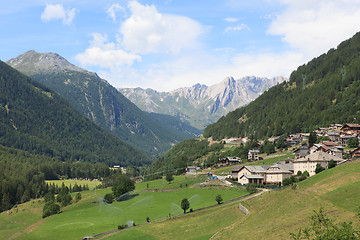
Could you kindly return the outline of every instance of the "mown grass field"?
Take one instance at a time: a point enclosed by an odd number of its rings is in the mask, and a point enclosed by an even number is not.
[[[53,183],[59,187],[63,186],[62,185],[63,182],[67,187],[74,186],[75,183],[82,186],[87,184],[90,190],[95,188],[95,184],[97,185],[101,184],[101,181],[93,180],[95,181],[85,180],[47,180],[46,183],[50,184],[54,184]]]
[[[67,207],[63,208],[63,213],[55,215],[45,219],[41,219],[43,202],[42,200],[36,200],[19,206],[20,211],[11,210],[11,214],[3,213],[0,214],[0,239],[80,239],[85,236],[92,235],[117,228],[118,225],[129,223],[133,221],[137,224],[146,222],[146,216],[153,220],[183,213],[180,205],[182,198],[188,198],[190,202],[190,208],[196,209],[216,204],[215,198],[218,193],[223,197],[224,201],[232,199],[247,194],[243,188],[207,188],[203,189],[190,187],[191,183],[202,181],[202,178],[188,176],[176,177],[171,184],[159,180],[148,182],[155,189],[147,188],[147,183],[139,183],[131,199],[124,201],[111,204],[104,204],[101,200],[106,193],[111,192],[111,189],[98,189],[96,198],[93,191],[88,191],[82,192],[82,200]],[[188,184],[189,187],[179,188],[180,183],[184,184]]]

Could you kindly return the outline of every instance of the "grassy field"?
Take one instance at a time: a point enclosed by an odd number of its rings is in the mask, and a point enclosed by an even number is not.
[[[83,192],[83,199],[78,203],[64,208],[62,213],[43,220],[41,218],[42,201],[36,200],[20,205],[16,208],[0,214],[0,239],[79,239],[84,236],[95,234],[109,230],[116,229],[117,225],[133,222],[140,224],[146,222],[146,217],[150,218],[151,222],[143,225],[117,232],[105,239],[208,239],[215,233],[222,230],[214,239],[290,239],[289,232],[295,232],[308,225],[313,212],[321,207],[325,208],[326,213],[329,218],[341,221],[352,221],[360,229],[360,223],[355,214],[360,206],[360,161],[355,161],[322,172],[299,183],[296,191],[289,187],[279,190],[266,193],[256,198],[248,200],[243,203],[251,212],[243,221],[243,215],[238,208],[239,201],[226,204],[222,204],[212,208],[183,215],[179,206],[181,199],[185,197],[189,199],[192,209],[215,204],[215,195],[220,194],[226,200],[245,194],[245,190],[235,188],[223,189],[219,188],[201,189],[191,187],[175,188],[182,183],[194,183],[202,179],[188,176],[176,177],[173,183],[169,184],[160,180],[149,182],[149,190],[146,183],[139,183],[132,199],[107,205],[103,204],[100,200],[110,189],[100,189],[96,199],[93,191]],[[170,215],[181,214],[166,221],[157,222],[153,221]]]
[[[298,183],[298,188],[294,191],[290,187],[280,190],[268,192],[256,198],[248,200],[243,203],[251,212],[244,220],[241,220],[243,216],[238,210],[238,202],[207,210],[160,223],[152,223],[126,230],[118,232],[114,235],[107,238],[112,240],[119,239],[209,239],[213,234],[221,229],[223,230],[213,239],[290,239],[290,232],[297,232],[299,228],[303,228],[309,224],[311,215],[321,207],[325,208],[328,217],[340,221],[351,221],[360,229],[360,220],[355,216],[360,206],[360,161],[350,163],[341,165],[333,169],[327,170],[308,179],[302,182]],[[223,229],[233,224],[229,229]]]
[[[3,213],[0,214],[0,239],[81,239],[83,236],[92,235],[109,230],[116,229],[119,224],[129,224],[133,221],[137,224],[146,222],[146,216],[152,220],[177,215],[182,213],[180,203],[183,198],[188,198],[190,202],[190,208],[196,209],[216,204],[215,198],[217,194],[221,195],[225,201],[244,195],[247,192],[242,188],[207,188],[203,189],[190,187],[179,188],[180,183],[189,185],[203,180],[198,177],[187,177],[181,176],[174,179],[173,183],[169,184],[160,180],[148,182],[150,186],[155,187],[147,189],[147,183],[140,183],[136,185],[137,189],[133,194],[131,199],[111,204],[104,204],[101,199],[105,194],[111,191],[111,189],[101,189],[97,190],[97,197],[94,196],[94,191],[88,191],[82,192],[82,200],[67,207],[63,208],[63,213],[41,220],[43,200],[35,200],[34,203],[28,203],[20,205],[21,210],[17,211],[11,209],[11,214]]]
[[[355,217],[356,210],[360,205],[360,161],[350,163],[341,165],[335,168],[324,171],[302,182],[298,183],[298,189],[293,190],[289,187],[279,191],[270,192],[246,202],[248,208],[252,214],[242,224],[236,224],[232,227],[218,235],[216,239],[234,239],[240,236],[243,239],[289,239],[289,232],[297,232],[299,228],[305,227],[309,222],[314,210],[319,210],[320,206],[326,210],[328,217],[344,221],[353,221],[360,229],[360,224],[359,219]]]
[[[89,189],[94,189],[95,187],[95,181],[97,186],[98,185],[101,184],[101,181],[97,181],[83,180],[48,180],[45,182],[50,184],[54,183],[58,186],[61,187],[63,182],[65,185],[65,186],[71,187],[69,185],[74,186],[75,183],[82,186],[87,184],[89,187]]]
[[[166,221],[153,224],[152,223],[130,229],[126,231],[122,231],[114,235],[107,238],[111,240],[120,239],[170,239],[195,239],[200,240],[202,239],[207,240],[211,238],[211,236],[221,229],[226,227],[241,219],[245,215],[238,209],[238,202],[229,204],[216,206],[217,207],[189,214]]]

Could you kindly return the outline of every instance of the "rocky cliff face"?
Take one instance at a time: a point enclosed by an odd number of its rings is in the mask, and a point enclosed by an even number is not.
[[[177,116],[181,119],[189,122],[194,126],[201,129],[214,122],[227,113],[247,104],[255,99],[260,95],[271,87],[286,80],[284,77],[275,77],[270,79],[251,76],[252,77],[246,77],[236,80],[232,77],[228,77],[219,83],[211,86],[197,84],[191,87],[180,88],[170,92],[160,92],[150,89],[133,88],[119,89],[122,93],[140,108],[145,111],[172,115]]]

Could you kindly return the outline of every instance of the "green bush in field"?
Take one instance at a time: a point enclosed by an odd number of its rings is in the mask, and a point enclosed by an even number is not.
[[[51,215],[52,215],[56,214],[60,212],[60,206],[53,201],[54,200],[48,200],[50,201],[46,202],[43,208],[43,216],[41,217],[45,218]]]
[[[218,194],[215,199],[218,204],[221,204],[223,200],[223,199],[220,194]]]

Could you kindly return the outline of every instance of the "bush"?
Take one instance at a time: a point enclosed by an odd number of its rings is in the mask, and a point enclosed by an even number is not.
[[[306,178],[310,176],[310,175],[308,171],[304,171],[302,174],[302,176],[305,176]]]
[[[256,185],[257,184],[251,183],[246,186],[246,190],[251,194],[256,193],[257,192]]]
[[[118,230],[124,229],[128,227],[128,225],[126,224],[122,224],[124,225],[118,225]]]
[[[76,202],[80,201],[82,198],[81,194],[79,191],[76,195],[76,199],[75,197]]]
[[[332,239],[360,239],[360,230],[353,227],[351,222],[343,222],[336,224],[333,220],[326,217],[324,209],[320,208],[318,212],[314,210],[314,214],[311,218],[311,222],[310,226],[303,229],[299,229],[297,234],[291,232],[291,239],[297,240],[306,239],[325,239],[323,240]]]
[[[287,186],[291,184],[292,182],[290,178],[286,178],[284,179],[283,180],[282,186],[283,184],[283,186]]]
[[[223,199],[220,194],[218,194],[215,199],[218,204],[221,204],[223,200]]]
[[[328,169],[334,168],[336,166],[336,162],[332,159],[331,159],[328,164]]]
[[[325,168],[321,166],[322,165],[318,163],[316,166],[315,171],[316,175],[317,174],[325,170]]]
[[[104,202],[110,204],[114,201],[114,197],[112,193],[107,193],[104,197]]]
[[[48,216],[56,214],[60,212],[60,206],[57,204],[52,200],[51,200],[47,202],[46,202],[43,208],[43,214],[42,218],[48,217]]]

